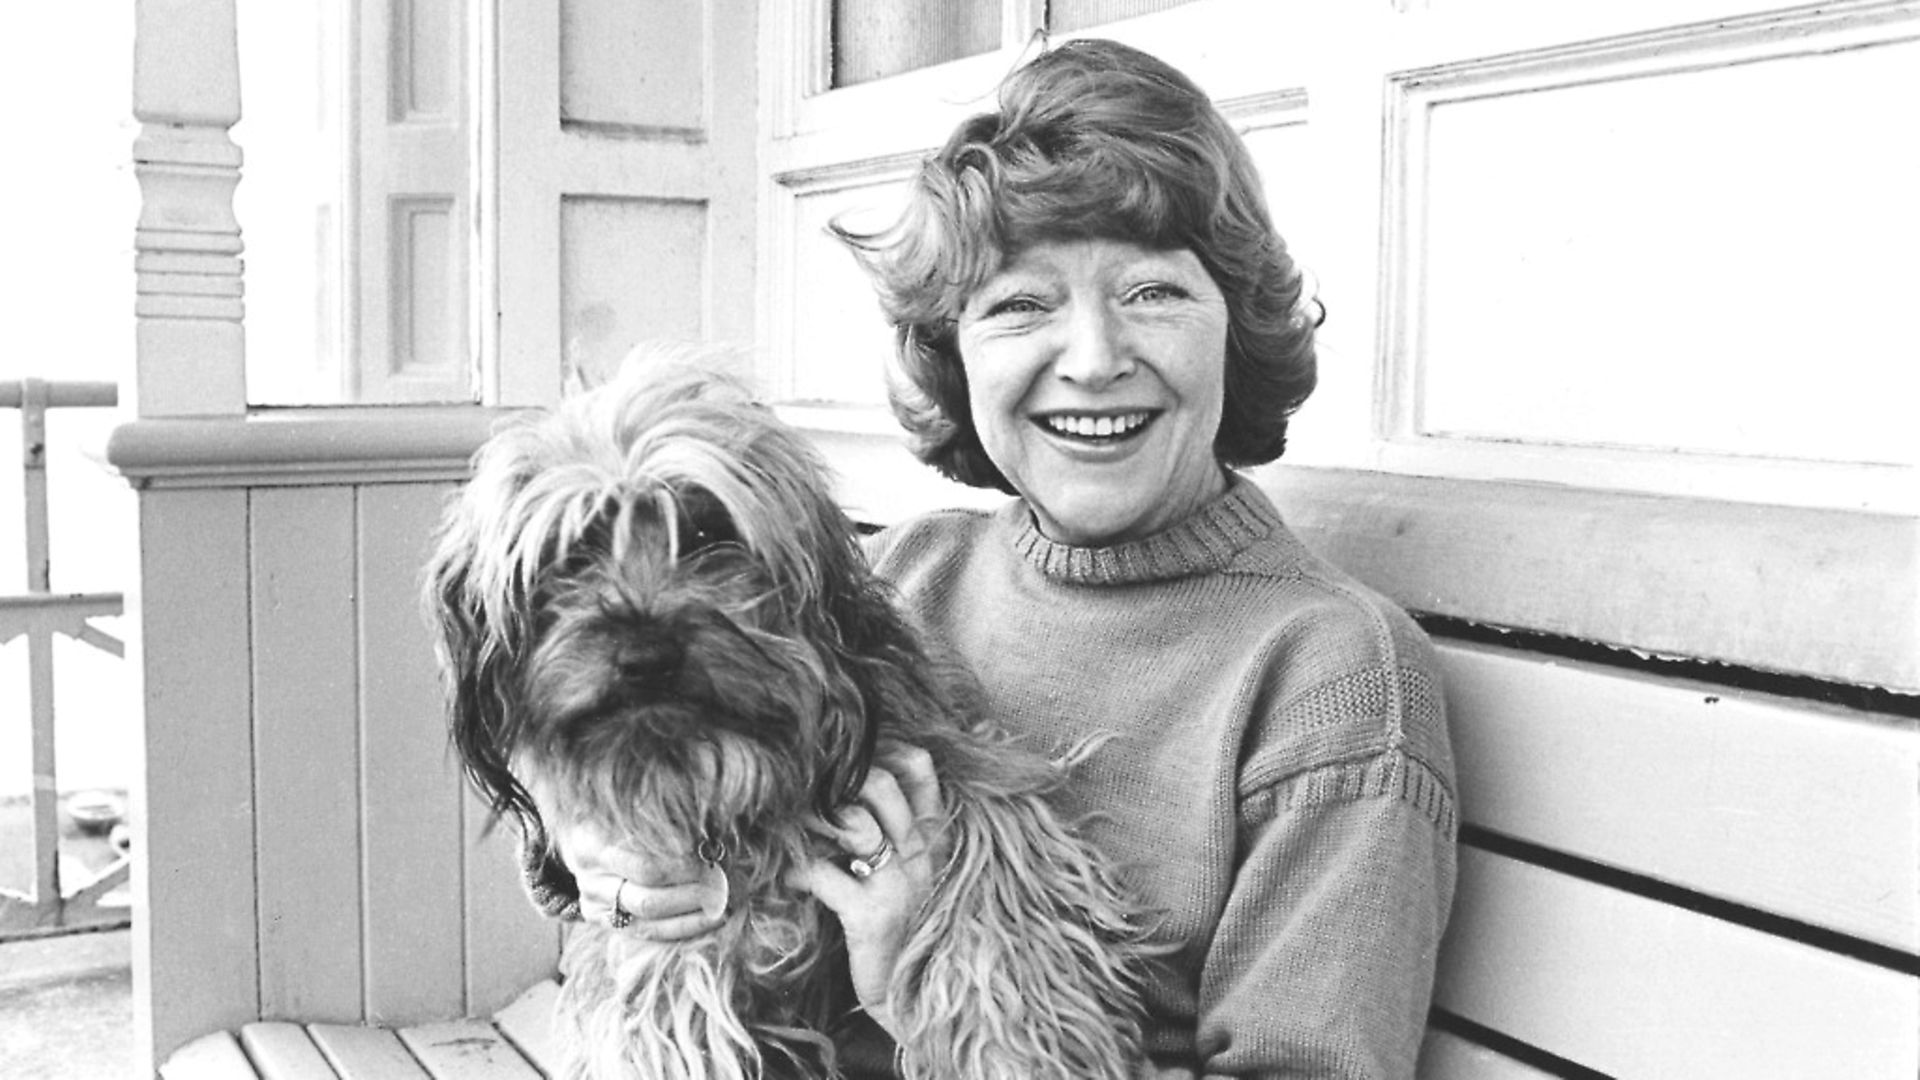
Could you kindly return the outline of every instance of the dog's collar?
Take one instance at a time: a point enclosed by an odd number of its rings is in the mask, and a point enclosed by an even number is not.
[[[695,849],[695,854],[702,862],[711,867],[720,867],[726,862],[729,852],[725,843],[707,834],[703,834]]]

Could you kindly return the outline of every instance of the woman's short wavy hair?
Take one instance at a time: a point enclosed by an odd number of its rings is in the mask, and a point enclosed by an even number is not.
[[[1283,454],[1288,420],[1316,384],[1314,333],[1322,315],[1270,219],[1257,170],[1243,141],[1199,87],[1163,60],[1116,42],[1088,39],[1061,43],[1013,73],[1001,86],[997,110],[964,121],[918,172],[901,219],[882,232],[857,233],[836,222],[829,230],[851,248],[872,279],[897,341],[888,382],[893,409],[919,458],[958,482],[1012,492],[1012,486],[985,453],[970,413],[967,382],[957,342],[957,320],[963,304],[1012,255],[1037,242],[1095,238],[1127,241],[1160,250],[1190,249],[1225,296],[1229,320],[1222,421],[1213,446],[1216,458],[1229,468],[1265,464]]]

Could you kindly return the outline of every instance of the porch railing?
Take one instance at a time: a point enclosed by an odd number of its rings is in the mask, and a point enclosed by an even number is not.
[[[123,642],[90,624],[92,618],[119,615],[124,608],[121,592],[53,594],[50,579],[46,453],[47,411],[64,407],[111,407],[118,403],[117,386],[109,382],[53,382],[29,379],[0,383],[0,408],[20,409],[24,484],[27,591],[24,595],[0,595],[0,645],[24,635],[28,639],[32,769],[31,811],[33,820],[34,880],[31,895],[0,887],[0,940],[127,925],[131,909],[101,904],[104,897],[128,881],[129,861],[125,854],[67,892],[62,886],[59,855],[58,785],[56,777],[53,642],[58,633],[119,657],[124,655]]]

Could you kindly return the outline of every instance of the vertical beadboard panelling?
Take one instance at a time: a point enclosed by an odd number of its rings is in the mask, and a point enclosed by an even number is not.
[[[362,485],[357,491],[360,700],[360,794],[366,1011],[371,1022],[413,1024],[460,1015],[463,1009],[463,907],[461,885],[460,779],[448,746],[430,641],[421,611],[418,585],[432,528],[450,486],[437,484]]]
[[[362,1017],[355,619],[353,494],[346,486],[256,489],[250,496],[256,816],[263,1017],[352,1022]]]
[[[255,892],[254,798],[248,680],[247,505],[240,490],[146,491],[140,497],[141,584],[135,605],[141,631],[134,639],[145,685],[144,733],[143,778],[134,788],[135,859],[132,870],[135,899],[133,966],[136,1026],[136,1053],[149,1066],[195,1036],[258,1018],[259,995]]]
[[[535,981],[553,976],[559,956],[559,924],[539,914],[525,895],[512,825],[503,822],[488,830],[489,813],[469,787],[462,802],[466,842],[462,849],[465,859],[464,884],[466,939],[467,1016],[489,1015],[511,1003]]]

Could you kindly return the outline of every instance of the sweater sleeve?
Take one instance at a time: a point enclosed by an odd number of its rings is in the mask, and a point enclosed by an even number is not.
[[[1243,861],[1208,953],[1199,993],[1196,1046],[1205,1076],[1411,1078],[1428,1013],[1438,943],[1450,907],[1455,868],[1451,801],[1422,763],[1394,747],[1365,760],[1332,764],[1275,783],[1243,801]]]
[[[1323,677],[1286,681],[1241,764],[1237,853],[1232,885],[1207,951],[1198,989],[1195,1046],[1205,1076],[1404,1078],[1413,1076],[1430,1004],[1439,942],[1450,912],[1455,878],[1457,828],[1451,747],[1430,645],[1406,617],[1391,612],[1372,624],[1373,658],[1358,665],[1302,665]],[[1355,655],[1351,641],[1328,655]]]

